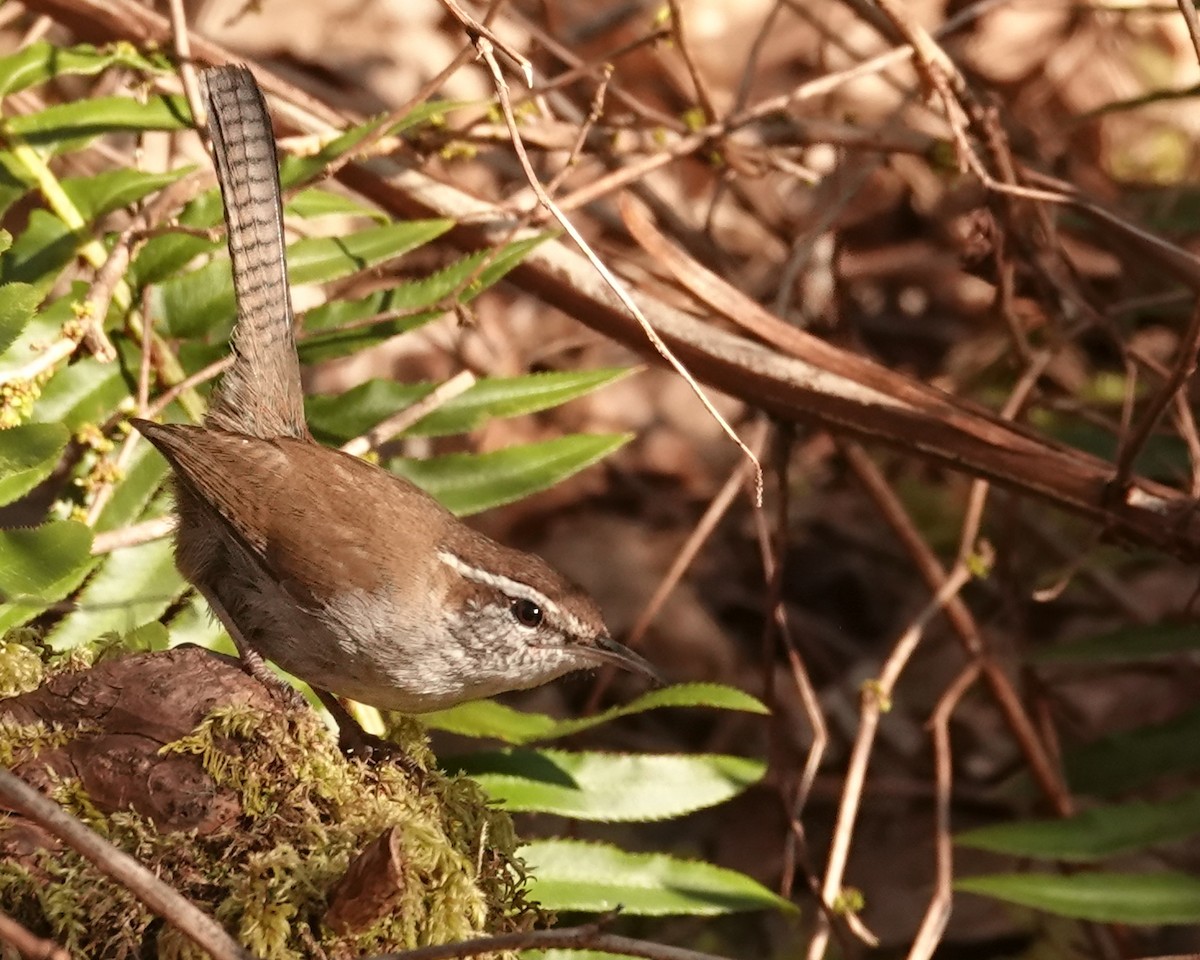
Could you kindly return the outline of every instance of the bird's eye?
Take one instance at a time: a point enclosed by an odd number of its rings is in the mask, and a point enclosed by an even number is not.
[[[510,609],[514,617],[520,625],[530,628],[535,628],[541,625],[544,616],[542,608],[536,603],[528,599],[518,598],[511,601]]]

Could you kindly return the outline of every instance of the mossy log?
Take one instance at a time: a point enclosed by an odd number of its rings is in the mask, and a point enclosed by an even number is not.
[[[345,760],[313,710],[285,709],[235,662],[192,646],[102,660],[90,668],[49,671],[34,689],[0,701],[0,760],[216,917],[257,956],[271,958],[356,956],[522,928],[535,920],[536,910],[524,901],[521,865],[511,856],[516,843],[509,818],[489,807],[474,783],[433,770],[424,736],[415,723],[401,724],[400,745],[411,761],[408,769]],[[192,957],[197,949],[116,883],[38,826],[11,812],[0,823],[0,905],[33,930],[88,958]],[[28,668],[30,647],[0,649],[0,675],[38,679]]]

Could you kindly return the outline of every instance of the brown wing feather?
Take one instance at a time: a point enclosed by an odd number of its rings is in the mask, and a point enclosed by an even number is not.
[[[332,585],[371,592],[384,585],[401,592],[420,588],[420,584],[396,579],[411,567],[380,562],[390,545],[385,540],[391,531],[393,549],[433,555],[450,515],[429,496],[411,484],[359,459],[308,442],[288,438],[262,439],[206,428],[177,424],[163,425],[136,419],[131,422],[161,451],[186,489],[214,513],[249,554],[300,600],[320,599]],[[321,530],[321,548],[313,549],[313,530]]]

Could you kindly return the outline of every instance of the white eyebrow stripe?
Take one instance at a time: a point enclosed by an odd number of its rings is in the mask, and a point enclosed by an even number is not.
[[[574,617],[564,613],[557,604],[540,592],[528,585],[496,573],[471,566],[452,553],[440,550],[436,556],[447,566],[469,579],[500,590],[507,595],[528,600],[561,617],[573,630],[578,624]]]

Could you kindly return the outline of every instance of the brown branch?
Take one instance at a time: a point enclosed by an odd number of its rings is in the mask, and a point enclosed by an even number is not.
[[[805,338],[803,357],[791,356],[714,328],[644,293],[634,298],[659,334],[701,381],[787,421],[813,420],[834,431],[854,437],[886,442],[913,454],[995,482],[1093,520],[1115,536],[1186,558],[1200,556],[1200,516],[1192,516],[1190,496],[1157,483],[1134,477],[1125,496],[1115,501],[1109,494],[1114,464],[1057,444],[930,387],[813,338]],[[410,217],[449,216],[460,223],[447,237],[464,249],[482,249],[511,230],[512,219],[490,204],[389,160],[347,166],[338,174],[344,183],[392,214]],[[582,258],[560,243],[549,241],[531,252],[507,279],[581,321],[593,329],[655,360],[641,329]],[[165,19],[130,0],[29,0],[29,8],[51,14],[89,41],[104,42],[119,39],[163,43],[171,37]],[[267,71],[257,72],[265,90],[282,99],[287,122],[303,132],[328,132],[344,121],[334,111]],[[1129,235],[1135,230],[1142,249],[1181,276],[1194,268],[1196,258],[1086,202],[1067,201]],[[779,322],[753,301],[724,284],[718,290],[723,316],[751,318],[758,314]],[[195,54],[216,63],[239,59],[215,44],[192,37]],[[776,104],[764,100],[742,113],[757,118],[792,102],[788,93]],[[890,51],[880,59],[889,63],[909,57],[909,51]]]
[[[0,943],[6,943],[13,947],[24,960],[71,960],[71,953],[53,941],[39,937],[6,913],[0,910]]]
[[[725,960],[715,955],[602,932],[600,922],[589,925],[558,929],[521,932],[480,938],[452,944],[429,946],[406,951],[374,956],[368,960],[447,960],[526,949],[586,949],[657,960]]]
[[[253,956],[239,944],[215,921],[132,857],[113,846],[79,820],[30,786],[6,768],[0,766],[0,799],[5,805],[56,836],[114,880],[122,884],[156,913],[217,960],[254,960]]]

